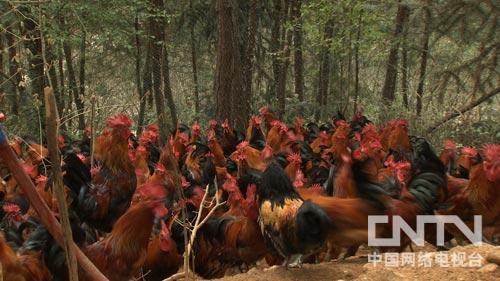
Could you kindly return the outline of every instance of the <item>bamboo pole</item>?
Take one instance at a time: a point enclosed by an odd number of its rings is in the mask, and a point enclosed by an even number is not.
[[[2,127],[0,124],[0,157],[7,166],[13,177],[15,178],[26,197],[39,216],[41,220],[49,232],[60,246],[64,246],[64,237],[61,226],[44,201],[36,191],[33,183],[22,167],[21,163],[17,156],[10,146]],[[109,281],[73,242],[69,245],[74,249],[77,261],[83,274],[91,280],[100,281]]]
[[[60,217],[64,238],[64,247],[68,269],[69,281],[78,281],[78,274],[77,263],[74,251],[70,246],[73,241],[68,209],[64,191],[61,168],[61,162],[60,155],[57,143],[58,131],[58,122],[59,118],[54,94],[52,88],[46,87],[44,90],[46,116],[46,132],[48,148],[52,166],[51,171],[53,179],[53,184],[52,191],[58,203]]]

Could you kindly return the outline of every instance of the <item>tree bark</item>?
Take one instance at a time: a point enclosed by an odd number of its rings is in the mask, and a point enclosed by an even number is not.
[[[218,15],[218,31],[217,52],[216,75],[215,85],[216,105],[216,119],[223,120],[228,118],[231,124],[238,129],[244,129],[246,125],[248,116],[248,108],[244,106],[248,98],[242,95],[242,70],[240,61],[240,57],[238,37],[238,27],[235,14],[236,2],[233,0],[217,0],[216,4],[216,8]]]
[[[408,31],[409,27],[408,22],[409,17],[407,17],[405,22],[403,24],[402,47],[401,51],[402,57],[402,72],[401,87],[403,98],[403,104],[407,110],[409,108],[408,93],[408,72],[409,68],[408,61]]]
[[[135,39],[136,51],[135,62],[136,90],[138,95],[139,101],[140,107],[139,105],[138,121],[138,125],[136,133],[137,136],[140,136],[142,129],[144,125],[145,105],[145,96],[142,88],[141,79],[141,49],[139,33],[140,28],[138,15],[136,13],[135,21],[134,19]]]
[[[85,128],[84,105],[83,101],[79,95],[77,85],[76,76],[73,65],[72,51],[69,42],[63,42],[63,47],[66,63],[68,73],[69,91],[73,97],[77,112],[78,116],[78,130],[84,130]]]
[[[431,11],[429,6],[429,2],[427,2],[423,8],[424,16],[425,17],[424,22],[424,31],[422,39],[422,43],[421,58],[419,81],[417,90],[416,103],[416,112],[417,116],[421,116],[422,106],[422,100],[424,93],[424,88],[426,76],[427,61],[428,57],[429,49],[429,41],[431,30],[430,31],[431,21]]]
[[[280,34],[282,23],[283,14],[282,9],[282,0],[273,0],[274,5],[274,9],[272,10],[271,17],[273,20],[271,31],[271,35],[270,46],[269,46],[272,58],[272,66],[274,79],[274,83],[271,84],[271,96],[277,96],[277,87],[280,75],[280,60],[279,62],[280,54],[280,49],[281,41],[280,43],[281,34]]]
[[[16,58],[16,46],[17,44],[13,35],[13,31],[11,28],[7,28],[7,32],[5,34],[8,51],[9,78],[13,81],[12,86],[13,84],[11,95],[11,110],[12,114],[19,115],[19,98],[22,93],[23,89],[18,85],[21,81],[22,77],[19,69],[19,65]]]
[[[21,5],[19,9],[24,15],[23,21],[24,29],[24,34],[26,38],[24,42],[26,47],[30,50],[31,54],[28,59],[29,63],[29,75],[31,82],[32,93],[35,94],[43,105],[43,95],[45,84],[44,68],[42,56],[42,46],[39,28],[33,18],[39,18],[34,16],[35,12],[30,10],[35,6],[27,5]],[[43,113],[45,109],[41,109]]]
[[[60,113],[61,117],[64,116],[65,110],[67,110],[66,106],[64,105],[66,104],[65,97],[66,93],[65,86],[64,64],[63,51],[61,45],[58,44],[57,47],[58,66],[59,78],[59,91],[60,95],[59,96],[58,101],[60,104],[61,110],[60,108]],[[63,122],[61,125],[63,129],[66,125]],[[70,107],[71,102],[68,102],[68,110]]]
[[[407,5],[400,2],[398,5],[398,9],[396,18],[395,29],[393,38],[387,61],[385,80],[382,92],[382,100],[385,105],[390,106],[395,98],[395,92],[397,76],[398,56],[399,43],[400,39],[403,29],[403,24],[406,20],[409,14],[409,9]]]
[[[83,99],[85,96],[85,74],[86,54],[86,36],[85,31],[82,35],[80,48],[79,67],[80,67],[79,72],[79,98],[82,102],[83,105]],[[90,126],[92,125],[91,123]]]
[[[287,30],[285,24],[290,20],[291,16],[291,0],[285,0],[284,13],[285,15],[283,19],[282,30],[282,37],[283,45],[281,49],[280,48],[279,68],[277,84],[277,88],[278,110],[279,116],[283,118],[284,116],[286,105],[286,88],[287,74],[290,61],[290,49],[292,42],[292,30]]]
[[[161,78],[162,68],[162,55],[164,39],[164,18],[160,15],[155,15],[150,17],[150,28],[152,36],[152,66],[153,88],[154,97],[156,108],[158,123],[160,129],[161,145],[165,141],[168,133],[165,109],[165,98],[161,90],[162,76]],[[164,7],[164,3],[163,0],[152,0],[154,11],[150,12],[162,11]]]
[[[250,7],[248,15],[248,26],[245,53],[243,57],[243,94],[245,98],[245,104],[244,106],[250,109],[251,107],[250,101],[252,97],[253,68],[254,64],[255,56],[255,49],[257,22],[256,7],[257,9],[257,0],[250,0]]]
[[[326,107],[328,102],[328,96],[330,76],[331,60],[331,53],[330,48],[331,40],[333,37],[333,20],[329,20],[326,24],[324,28],[323,43],[320,54],[320,64],[318,84],[318,89],[316,101],[318,105],[322,108]],[[316,110],[317,115],[316,118],[318,120],[322,118],[322,110]]]
[[[359,96],[359,47],[361,35],[362,15],[360,11],[356,35],[355,50],[354,49],[355,62],[355,74],[354,95],[354,99],[353,114],[355,114],[358,102]]]
[[[193,20],[190,24],[190,40],[191,56],[192,70],[193,74],[194,94],[194,101],[196,118],[198,118],[200,113],[200,102],[199,91],[197,63],[196,41],[194,31],[194,22]],[[193,11],[192,0],[190,0],[189,3],[189,8],[192,12]]]
[[[293,13],[294,25],[293,29],[294,65],[294,79],[295,93],[297,96],[299,101],[302,102],[304,101],[304,73],[303,75],[304,68],[303,64],[302,41],[303,41],[302,34],[302,27],[301,4],[302,0],[293,0]]]
[[[170,115],[172,123],[172,128],[175,128],[176,125],[178,120],[177,119],[177,115],[175,103],[173,99],[169,75],[170,77],[168,53],[166,41],[166,37],[164,37],[165,42],[164,45],[163,53],[162,57],[163,75],[163,87],[164,96],[166,99],[168,107],[169,107]]]

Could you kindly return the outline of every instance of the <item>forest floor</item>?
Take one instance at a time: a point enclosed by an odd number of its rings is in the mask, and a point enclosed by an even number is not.
[[[269,281],[288,280],[292,281],[299,280],[315,281],[324,280],[368,280],[372,281],[411,280],[437,280],[441,281],[448,280],[458,281],[479,280],[486,281],[493,280],[500,281],[500,266],[490,262],[493,255],[500,259],[500,246],[492,246],[484,243],[482,246],[467,245],[454,247],[450,251],[438,252],[431,246],[425,246],[421,248],[414,248],[416,252],[408,252],[405,259],[409,264],[402,266],[389,267],[385,263],[386,258],[390,265],[391,258],[383,256],[380,263],[368,262],[368,249],[360,249],[356,256],[339,261],[334,261],[315,264],[304,264],[302,268],[286,269],[280,266],[268,267],[261,264],[247,272],[224,277],[218,280],[229,281],[245,281],[262,280]],[[425,262],[430,260],[433,264],[429,267],[424,267]],[[461,265],[460,260],[465,255],[465,266]],[[415,256],[415,266],[411,265],[413,253]],[[400,263],[403,256],[399,258]],[[436,264],[439,259],[440,264]],[[448,263],[448,267],[444,266]]]

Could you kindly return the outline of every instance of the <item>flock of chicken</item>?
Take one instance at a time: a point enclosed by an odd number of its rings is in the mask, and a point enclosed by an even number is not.
[[[358,111],[349,123],[340,114],[326,125],[306,124],[297,116],[293,128],[282,122],[267,108],[261,108],[259,116],[252,116],[245,134],[232,129],[228,122],[210,121],[204,134],[198,122],[189,127],[179,124],[164,146],[160,146],[159,127],[154,124],[145,127],[138,138],[131,133],[132,121],[124,114],[107,119],[106,128],[95,139],[92,152],[91,129],[85,130],[82,140],[72,141],[66,136],[59,136],[59,146],[62,156],[63,177],[74,240],[86,255],[109,280],[128,280],[139,277],[149,280],[162,280],[176,273],[182,267],[185,242],[198,215],[203,217],[210,213],[199,229],[192,245],[192,271],[204,278],[223,277],[228,269],[236,267],[245,271],[263,259],[270,265],[300,266],[302,262],[317,262],[355,254],[359,246],[367,243],[368,215],[400,215],[410,226],[415,227],[417,215],[438,214],[456,214],[471,227],[474,214],[483,216],[484,239],[494,243],[500,233],[500,144],[488,144],[479,149],[464,147],[457,158],[455,144],[448,139],[438,157],[425,139],[409,135],[407,121],[402,119],[393,120],[378,128]],[[0,184],[0,216],[1,220],[0,259],[4,280],[68,280],[64,253],[51,236],[4,163],[0,162],[2,180]],[[47,205],[57,216],[58,205],[51,191],[50,161],[47,149],[41,145],[14,137],[10,144]],[[392,237],[391,222],[377,227],[377,237]],[[447,239],[464,240],[460,233],[451,226],[446,228]],[[426,229],[426,241],[436,244],[435,229]],[[410,238],[403,236],[399,249],[379,249],[404,251],[410,244]],[[208,204],[216,196],[224,203],[217,206]],[[80,280],[90,280],[81,273]]]

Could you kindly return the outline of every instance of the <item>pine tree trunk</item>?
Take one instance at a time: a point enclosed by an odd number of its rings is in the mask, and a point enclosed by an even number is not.
[[[329,87],[330,75],[331,61],[331,57],[330,44],[333,37],[333,20],[329,20],[326,24],[324,28],[323,42],[324,44],[321,49],[320,58],[320,66],[318,84],[318,89],[317,96],[316,100],[320,108],[325,108],[327,107]],[[322,111],[318,109],[316,119],[318,120],[322,118]]]
[[[382,100],[385,105],[390,106],[395,98],[395,93],[397,76],[398,58],[399,43],[400,39],[403,29],[403,24],[406,20],[409,15],[409,9],[407,5],[402,3],[398,3],[398,9],[396,18],[395,29],[393,38],[387,61],[385,80],[382,92]]]
[[[249,112],[247,107],[243,106],[248,102],[247,97],[242,95],[242,70],[240,61],[240,57],[238,37],[238,27],[235,13],[236,1],[232,0],[217,0],[216,6],[216,10],[218,14],[218,31],[217,52],[216,75],[215,85],[216,105],[216,119],[223,120],[228,118],[231,124],[240,130],[245,128]]]
[[[163,73],[163,87],[164,96],[166,99],[168,107],[169,107],[170,115],[172,123],[172,128],[175,128],[178,120],[177,119],[177,115],[176,108],[172,93],[170,81],[170,74],[168,54],[166,40],[165,36],[165,39],[162,59]]]
[[[361,11],[359,17],[358,21],[358,25],[356,34],[356,38],[354,54],[355,58],[355,77],[354,94],[354,98],[353,115],[356,111],[358,100],[360,95],[359,90],[359,47],[361,35],[362,16]]]
[[[43,95],[45,84],[45,79],[42,55],[42,45],[41,41],[40,30],[33,18],[38,18],[38,15],[34,15],[39,11],[32,11],[31,9],[36,6],[26,5],[21,5],[19,9],[24,16],[23,19],[24,35],[26,39],[24,43],[31,53],[28,59],[29,63],[29,70],[28,70],[31,83],[31,89],[33,94],[37,96],[43,106],[44,97]],[[42,107],[39,112],[46,112]],[[41,122],[44,122],[43,118]]]
[[[145,106],[145,102],[146,102],[144,93],[142,88],[141,79],[141,57],[142,57],[140,41],[139,32],[140,27],[137,13],[134,22],[135,39],[136,51],[135,62],[136,90],[138,95],[139,101],[138,125],[136,133],[137,136],[140,136],[144,125]]]
[[[292,30],[286,30],[286,23],[290,20],[291,16],[291,5],[290,0],[286,0],[284,8],[284,15],[282,29],[282,36],[283,46],[280,51],[279,68],[279,72],[277,84],[277,88],[278,110],[279,116],[283,118],[285,113],[286,105],[286,88],[287,74],[290,61],[290,49],[292,42]]]
[[[200,113],[200,102],[199,91],[197,63],[197,57],[196,40],[194,30],[194,24],[192,21],[190,24],[190,40],[191,56],[192,70],[193,74],[194,94],[194,101],[196,118],[198,118]],[[191,11],[193,11],[192,0],[190,0],[189,5],[190,12]]]
[[[74,101],[78,115],[78,130],[85,130],[84,105],[83,100],[79,97],[77,85],[76,76],[73,65],[72,51],[70,46],[68,42],[64,42],[63,47],[66,63],[68,73],[69,89],[70,95],[74,96],[73,97]]]
[[[58,83],[59,83],[60,94],[58,100],[61,105],[60,104],[61,107],[60,116],[63,117],[66,110],[69,109],[71,103],[69,101],[68,104],[68,108],[66,108],[65,103],[66,105],[66,93],[65,86],[64,63],[63,52],[61,47],[58,43],[57,48],[57,55],[58,65],[59,79]],[[62,123],[61,126],[63,125]]]
[[[303,64],[302,41],[302,27],[301,4],[302,0],[293,0],[294,5],[293,8],[293,15],[294,23],[293,34],[294,42],[293,40],[294,48],[294,77],[295,93],[297,96],[299,101],[302,102],[304,101],[304,73],[303,75],[304,68]]]
[[[7,46],[8,46],[8,60],[9,76],[12,82],[11,95],[11,110],[12,114],[19,115],[19,99],[22,94],[23,89],[19,85],[22,79],[21,74],[18,70],[19,66],[16,57],[16,44],[12,29],[7,27],[7,32],[5,33]]]
[[[85,31],[82,35],[80,48],[79,65],[80,69],[79,70],[79,100],[83,100],[85,96],[85,74],[86,54],[86,36]]]
[[[164,20],[161,16],[155,15],[150,17],[150,28],[153,42],[152,43],[152,62],[153,92],[157,115],[158,124],[160,129],[160,141],[162,145],[166,140],[168,129],[166,120],[165,103],[165,99],[161,90],[162,76],[161,78],[162,68],[162,57],[164,37]],[[154,11],[161,11],[164,9],[163,0],[152,0]]]
[[[271,37],[270,46],[269,46],[272,58],[272,67],[274,79],[274,82],[271,86],[271,96],[277,96],[277,86],[279,82],[281,64],[279,60],[280,58],[281,34],[280,34],[282,23],[283,14],[282,9],[282,0],[273,0],[274,6],[271,15],[273,22],[271,29]]]
[[[243,57],[243,93],[247,102],[246,107],[251,108],[250,99],[251,101],[252,95],[253,69],[255,57],[255,46],[256,38],[255,40],[257,25],[256,9],[257,7],[257,0],[251,0],[249,5],[250,5],[248,16],[248,26],[245,53]]]
[[[408,41],[409,21],[409,17],[408,15],[403,23],[402,46],[401,50],[402,62],[402,68],[401,66],[402,72],[401,87],[403,98],[403,104],[407,110],[409,108],[408,93],[408,73],[409,69],[408,60]]]
[[[421,61],[420,68],[420,74],[418,86],[417,90],[416,103],[416,112],[417,116],[421,116],[422,106],[422,100],[424,93],[424,88],[426,76],[427,61],[428,57],[429,49],[429,44],[431,20],[431,11],[429,5],[427,1],[423,9],[425,18],[424,21],[424,31],[422,41]]]

